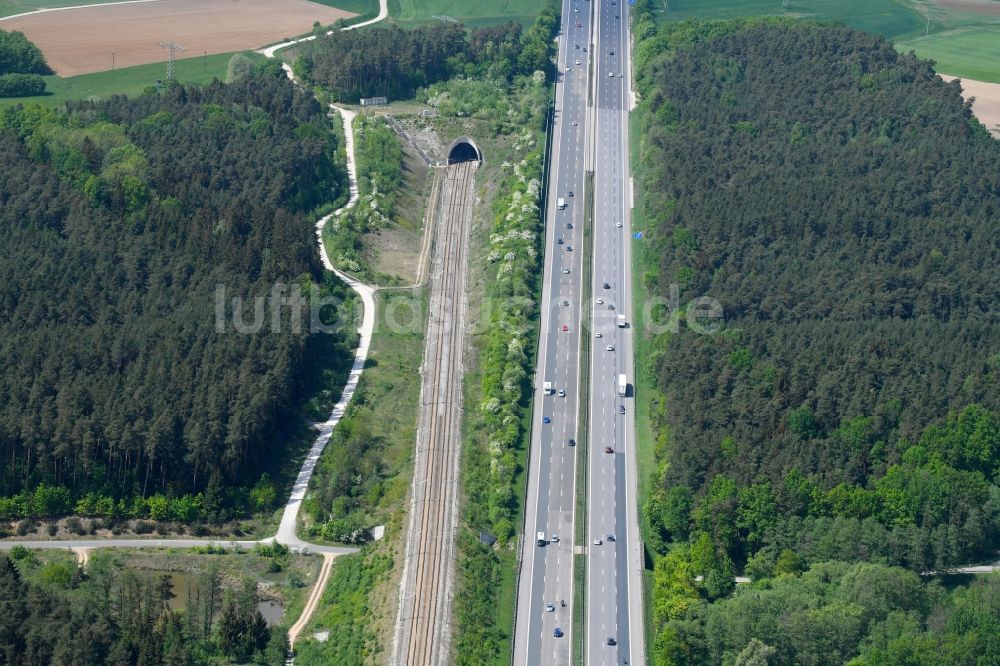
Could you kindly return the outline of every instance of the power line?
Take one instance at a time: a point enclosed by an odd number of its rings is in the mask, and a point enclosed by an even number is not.
[[[186,49],[177,44],[172,42],[168,43],[162,43],[161,41],[160,46],[169,50],[166,80],[168,83],[174,79],[174,72],[175,56],[177,51],[185,51]]]

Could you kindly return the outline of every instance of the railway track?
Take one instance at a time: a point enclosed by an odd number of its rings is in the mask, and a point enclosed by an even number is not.
[[[409,528],[392,663],[404,666],[421,666],[447,663],[450,649],[450,621],[457,490],[462,404],[462,358],[464,343],[465,278],[474,175],[478,163],[467,162],[449,166],[437,216],[437,243],[423,371],[420,426],[418,431]]]

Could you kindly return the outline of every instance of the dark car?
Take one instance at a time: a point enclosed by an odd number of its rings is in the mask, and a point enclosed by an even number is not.
[[[575,195],[573,191],[568,191],[567,193],[567,197],[574,197]]]
[[[611,288],[609,283],[605,282],[603,284],[603,289],[609,289]]]
[[[567,229],[573,229],[573,225],[571,222],[567,222],[566,225],[565,225]]]
[[[607,446],[603,448],[605,453],[610,454],[614,453],[613,447]]]
[[[556,627],[554,631],[554,637],[558,638],[563,636],[563,632],[560,627]]]
[[[571,447],[576,445],[575,439],[569,439],[567,443]]]
[[[543,419],[543,423],[547,424],[551,423],[551,421],[550,417],[546,416],[544,416]]]
[[[561,237],[557,239],[557,244],[562,245],[564,242],[563,237],[562,239]]]
[[[615,646],[616,642],[615,638],[611,637],[608,637],[606,642],[608,646]]]
[[[618,409],[619,414],[625,414],[625,407],[624,405],[620,405],[619,404]]]

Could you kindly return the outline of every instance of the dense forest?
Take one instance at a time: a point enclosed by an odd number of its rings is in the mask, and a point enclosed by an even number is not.
[[[40,95],[45,91],[46,83],[40,76],[52,73],[46,62],[41,50],[20,31],[8,31],[0,30],[0,97],[12,97]]]
[[[639,168],[647,233],[642,280],[649,294],[669,298],[671,284],[679,286],[680,304],[707,295],[722,304],[725,319],[716,334],[704,335],[684,326],[654,338],[642,368],[654,385],[652,407],[657,463],[644,513],[658,571],[665,556],[689,567],[695,602],[664,576],[654,588],[654,603],[662,607],[653,627],[665,637],[655,663],[720,663],[721,649],[702,650],[680,625],[724,612],[703,602],[729,597],[737,572],[758,580],[799,572],[828,560],[862,560],[921,572],[993,556],[1000,537],[1000,489],[996,484],[1000,450],[1000,325],[994,313],[1000,298],[1000,275],[995,264],[1000,248],[1000,146],[973,117],[956,84],[943,83],[928,63],[898,52],[884,39],[846,29],[771,19],[670,24],[657,29],[638,2],[636,62],[641,95]],[[841,663],[857,653],[863,632],[846,641],[848,652],[811,661],[778,644],[771,660],[734,663]]]
[[[558,24],[557,12],[550,6],[541,11],[538,19],[522,34],[521,26],[513,22],[494,26],[468,29],[458,23],[448,23],[406,30],[396,27],[378,27],[363,31],[338,31],[319,37],[305,46],[295,59],[294,70],[297,76],[326,90],[336,100],[354,102],[360,97],[383,96],[396,99],[412,97],[418,88],[458,75],[481,76],[508,83],[517,75],[551,71],[551,38]]]
[[[247,580],[238,590],[227,590],[218,571],[210,568],[191,585],[182,610],[171,610],[169,602],[175,596],[169,574],[154,579],[131,571],[117,571],[103,560],[93,560],[86,571],[66,561],[41,562],[26,548],[17,547],[9,554],[0,555],[0,595],[3,611],[0,615],[0,663],[14,666],[34,664],[58,664],[62,666],[94,666],[130,664],[184,666],[239,663],[278,666],[284,664],[289,643],[282,628],[269,629],[257,606],[256,584]]]
[[[242,484],[250,486],[283,450],[287,425],[322,369],[309,360],[319,354],[348,366],[351,356],[343,335],[310,335],[309,289],[338,290],[319,266],[309,210],[338,197],[332,140],[323,110],[312,96],[296,90],[274,62],[231,85],[216,82],[204,87],[175,86],[131,99],[73,103],[60,113],[33,107],[4,110],[0,118],[0,292],[0,472],[0,496],[45,486],[56,503],[20,502],[21,511],[40,516],[65,511],[67,503],[86,496],[95,516],[128,509],[120,499],[162,492],[171,497],[206,490],[200,510],[210,520]]]

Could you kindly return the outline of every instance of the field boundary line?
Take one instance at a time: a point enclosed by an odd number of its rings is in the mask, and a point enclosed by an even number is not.
[[[3,17],[0,17],[0,22],[8,20],[32,15],[69,10],[86,9],[97,7],[113,6],[145,3],[158,2],[161,0],[121,0],[116,2],[106,2],[90,4],[68,6],[64,7],[44,8],[39,9]]]

